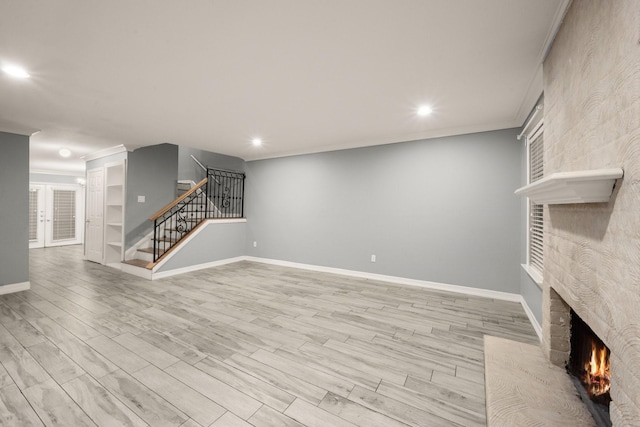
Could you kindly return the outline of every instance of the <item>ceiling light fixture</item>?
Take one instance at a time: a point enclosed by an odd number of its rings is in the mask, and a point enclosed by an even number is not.
[[[426,116],[430,115],[433,111],[431,107],[427,105],[423,105],[418,108],[417,113],[420,116]]]
[[[30,77],[30,76],[26,71],[26,70],[21,67],[15,65],[7,64],[2,67],[2,71],[12,77],[17,78],[25,79]]]
[[[252,140],[252,144],[255,146],[259,146],[262,145],[262,140],[259,138],[255,138]]]
[[[59,155],[66,158],[71,156],[71,152],[70,150],[66,148],[63,148],[59,150]]]

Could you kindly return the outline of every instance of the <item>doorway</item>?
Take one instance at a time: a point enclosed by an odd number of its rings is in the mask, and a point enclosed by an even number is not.
[[[80,185],[62,184],[41,184],[31,183],[29,191],[29,248],[37,248],[77,244],[83,244],[83,220],[84,194]]]
[[[87,180],[86,229],[85,256],[87,260],[99,263],[103,263],[103,253],[104,231],[103,217],[104,195],[104,168],[95,168],[87,171]]]

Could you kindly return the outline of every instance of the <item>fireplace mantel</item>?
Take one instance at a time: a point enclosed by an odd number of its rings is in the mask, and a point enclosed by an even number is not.
[[[515,194],[529,197],[535,204],[566,204],[585,203],[608,202],[612,193],[616,179],[623,178],[623,168],[618,168],[554,173],[537,181],[516,190]]]

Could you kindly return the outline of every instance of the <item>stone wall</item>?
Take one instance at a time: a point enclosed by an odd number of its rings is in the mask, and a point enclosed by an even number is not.
[[[586,321],[611,350],[612,386],[611,418],[615,426],[640,425],[640,3],[636,0],[573,0],[544,65],[545,117],[545,175],[555,172],[620,167],[624,168],[624,178],[618,181],[610,203],[574,205],[552,205],[545,209],[546,220],[543,313],[543,347],[553,362],[563,363],[562,349],[556,348],[562,334],[559,319],[567,310],[554,299],[554,291]]]

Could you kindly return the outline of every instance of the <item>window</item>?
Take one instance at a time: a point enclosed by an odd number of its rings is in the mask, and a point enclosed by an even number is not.
[[[53,189],[53,235],[52,239],[56,241],[76,238],[76,190],[59,190]]]
[[[543,222],[543,206],[529,201],[528,234],[528,253],[527,262],[530,267],[542,274],[544,253],[543,248],[544,220]],[[542,178],[544,174],[543,149],[544,148],[543,131],[543,120],[540,120],[533,128],[526,138],[528,150],[528,183],[532,183]]]
[[[29,241],[37,240],[38,203],[38,191],[42,191],[35,189],[30,189],[29,194]]]

